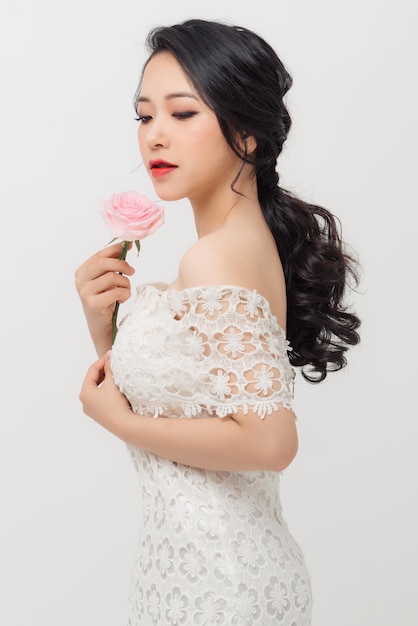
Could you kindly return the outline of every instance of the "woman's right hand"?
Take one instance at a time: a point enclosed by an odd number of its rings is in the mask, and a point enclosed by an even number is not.
[[[75,271],[75,285],[82,303],[90,334],[99,357],[111,348],[112,322],[112,316],[116,302],[122,303],[128,300],[131,294],[130,280],[126,277],[133,275],[136,270],[124,260],[120,260],[119,256],[123,246],[123,241],[108,246],[90,257]]]

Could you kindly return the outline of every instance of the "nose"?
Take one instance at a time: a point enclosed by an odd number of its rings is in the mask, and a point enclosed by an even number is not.
[[[168,137],[166,125],[161,117],[154,117],[146,126],[146,140],[147,146],[151,149],[162,147],[167,147],[168,143]]]

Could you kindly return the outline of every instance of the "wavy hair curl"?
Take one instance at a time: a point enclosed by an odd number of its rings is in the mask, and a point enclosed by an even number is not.
[[[147,37],[148,61],[159,52],[170,52],[176,59],[204,102],[214,111],[225,139],[231,148],[243,161],[253,164],[257,183],[258,197],[266,221],[274,237],[285,274],[287,297],[287,337],[292,348],[289,354],[290,362],[301,369],[303,377],[310,382],[317,383],[325,379],[328,372],[340,370],[346,365],[346,350],[360,342],[358,331],[360,320],[346,303],[347,290],[359,285],[358,262],[348,252],[342,239],[340,222],[329,210],[302,200],[280,186],[277,162],[291,127],[291,118],[283,100],[292,83],[292,78],[272,47],[257,34],[243,27],[212,21],[193,19],[178,24],[153,28]],[[245,137],[254,137],[257,148],[251,156],[242,150]],[[133,100],[136,110],[140,85]]]

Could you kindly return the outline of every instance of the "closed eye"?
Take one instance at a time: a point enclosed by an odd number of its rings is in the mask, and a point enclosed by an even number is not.
[[[181,120],[185,120],[197,115],[197,111],[183,111],[185,112],[181,112],[173,113],[172,116],[177,119]],[[151,120],[152,116],[139,115],[134,118],[134,119],[139,122],[143,124],[145,124]]]
[[[183,112],[173,113],[173,117],[177,118],[181,120],[190,118],[196,115],[198,113],[195,111],[185,111]]]
[[[134,118],[134,119],[139,122],[143,123],[147,123],[151,118],[151,116],[143,116],[139,115]]]

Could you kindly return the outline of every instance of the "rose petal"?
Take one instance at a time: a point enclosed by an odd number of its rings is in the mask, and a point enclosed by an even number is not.
[[[113,238],[119,238],[125,241],[132,241],[144,239],[155,232],[158,228],[164,224],[164,208],[152,201],[147,197],[134,191],[116,193],[111,197],[109,201],[103,200],[101,208],[101,214],[106,224],[111,231]]]

